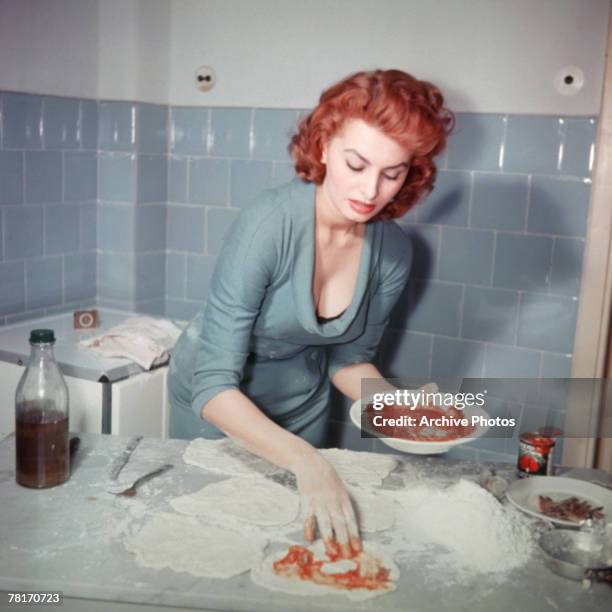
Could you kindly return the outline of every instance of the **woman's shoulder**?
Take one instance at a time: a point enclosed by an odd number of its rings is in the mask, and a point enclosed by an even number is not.
[[[407,258],[409,262],[412,252],[412,243],[407,235],[395,221],[391,220],[378,222],[382,225],[382,248],[385,255],[392,259],[403,259]]]

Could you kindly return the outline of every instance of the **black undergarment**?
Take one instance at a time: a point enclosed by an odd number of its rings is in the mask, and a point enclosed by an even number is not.
[[[318,323],[321,324],[337,319],[343,315],[345,311],[342,311],[342,312],[335,316],[331,317],[324,317],[317,315],[319,314],[316,315]]]

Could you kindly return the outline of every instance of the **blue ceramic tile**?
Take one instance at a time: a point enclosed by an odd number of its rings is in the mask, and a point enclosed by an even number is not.
[[[239,108],[211,108],[210,156],[217,157],[247,158],[251,155],[249,149],[251,118],[251,109]]]
[[[186,279],[186,255],[180,254],[168,253],[166,256],[166,295],[173,298],[183,298],[185,295]]]
[[[515,175],[489,174],[475,173],[474,178],[474,187],[470,223],[471,227],[516,231],[522,231],[525,225],[528,191],[528,181],[527,176]]]
[[[580,239],[566,238],[556,238],[554,242],[552,267],[550,287],[550,293],[561,294],[571,296],[578,296],[581,282],[582,265],[584,246],[584,240]]]
[[[111,201],[136,202],[137,167],[135,155],[123,155],[117,154],[101,153],[99,156],[99,198],[102,200]]]
[[[202,307],[201,302],[190,302],[186,300],[168,299],[166,302],[166,316],[173,319],[181,321],[189,321],[199,312]]]
[[[28,310],[60,304],[62,301],[62,257],[52,257],[54,258],[36,259],[31,259],[26,262],[26,307]]]
[[[467,226],[470,196],[470,177],[467,172],[449,171],[440,170],[438,174],[433,192],[421,203],[415,208],[418,221],[424,223],[438,224],[456,226]]]
[[[49,255],[67,253],[78,251],[80,246],[80,211],[79,206],[59,204],[61,205],[50,205],[45,207],[45,218],[44,222],[45,234],[45,254]]]
[[[136,150],[136,115],[137,105],[130,102],[124,102],[108,101],[99,103],[98,112],[99,123],[98,124],[99,147],[101,150],[114,151],[129,151],[131,152]]]
[[[64,295],[66,303],[89,299],[96,296],[96,281],[97,277],[96,264],[97,258],[95,253],[80,253],[64,256]]]
[[[219,252],[224,241],[225,234],[237,216],[238,211],[232,210],[214,209],[208,209],[206,229],[206,251],[208,255],[215,255]]]
[[[503,140],[505,116],[496,114],[456,113],[456,126],[448,139],[446,159],[448,169],[487,170],[497,170],[499,166],[500,151]]]
[[[478,455],[478,450],[470,447],[464,444],[462,445],[453,447],[447,452],[443,454],[444,458],[453,461],[477,461]]]
[[[165,154],[167,150],[168,107],[159,105],[138,103],[137,106],[137,131],[136,138],[138,152],[150,154],[155,153]]]
[[[76,149],[80,147],[79,118],[80,109],[78,100],[69,98],[45,96],[43,99],[43,115],[44,149]]]
[[[439,244],[441,229],[436,226],[427,226],[429,225],[415,226],[403,225],[399,224],[400,227],[410,240],[413,250],[413,256],[412,265],[410,273],[411,278],[428,279],[432,279],[437,277],[437,270],[439,255]]]
[[[0,204],[19,204],[23,203],[23,154],[20,152],[0,151]]]
[[[517,347],[488,344],[485,351],[484,378],[536,378],[539,376],[540,364],[540,352]]]
[[[135,212],[135,247],[136,251],[149,251],[164,250],[166,247],[166,205],[149,205],[138,207]]]
[[[490,341],[505,343],[514,343],[517,323],[518,309],[518,292],[492,288],[466,287],[462,324],[462,337],[475,340]]]
[[[97,240],[97,207],[89,205],[80,205],[80,223],[81,249],[86,250],[96,249],[98,245]]]
[[[497,287],[515,289],[544,291],[548,286],[551,263],[552,249],[552,239],[547,237],[499,233],[497,237],[493,285]]]
[[[4,213],[4,234],[5,242],[4,247],[5,259],[19,259],[39,256],[43,255],[43,210],[41,206],[24,206],[20,207],[6,207]]]
[[[3,231],[3,227],[2,213],[0,209],[0,260],[1,262],[4,258]]]
[[[98,150],[98,102],[90,100],[81,100],[80,105],[80,133],[81,148],[84,150]]]
[[[62,153],[58,151],[28,151],[25,155],[25,203],[39,203],[60,202],[62,199]]]
[[[494,236],[492,231],[466,229],[442,227],[441,246],[438,268],[438,277],[442,280],[464,283],[470,283],[482,285],[489,285],[491,280],[491,274],[493,262],[493,254]]]
[[[491,451],[482,449],[478,449],[478,462],[484,462],[503,463],[514,464],[516,461],[516,454],[512,453],[496,452]]]
[[[24,261],[0,263],[0,315],[7,315],[23,311],[25,307]]]
[[[408,285],[398,304],[399,310],[395,307],[391,321],[391,325],[396,328],[419,332],[436,333],[452,336],[458,336],[462,304],[462,286],[431,281],[410,280]],[[407,297],[407,303],[404,307],[405,299]]]
[[[561,174],[572,176],[589,177],[591,174],[591,164],[594,157],[594,151],[596,139],[597,123],[595,118],[568,117],[564,119],[565,125],[565,137],[561,167]]]
[[[237,207],[241,207],[245,205],[255,198],[263,191],[271,186],[272,182],[272,162],[260,161],[251,161],[237,160],[231,162],[230,202],[231,206]]]
[[[158,298],[156,299],[148,300],[136,301],[134,305],[134,311],[138,313],[147,314],[155,316],[163,316],[165,313],[165,298]]]
[[[542,378],[571,378],[572,356],[567,354],[563,354],[547,353],[543,353],[541,375]]]
[[[186,298],[194,300],[205,300],[207,297],[211,279],[216,265],[217,257],[208,255],[187,255],[186,280]]]
[[[135,299],[139,300],[161,298],[165,295],[165,252],[160,252],[156,253],[139,253],[135,255]]]
[[[558,174],[559,153],[563,136],[563,126],[558,117],[540,116],[512,115],[508,118],[507,132],[504,149],[503,169],[507,171],[545,174]]]
[[[171,107],[170,132],[170,145],[172,153],[196,155],[207,155],[208,113],[208,109],[200,108],[187,108]]]
[[[291,181],[296,177],[295,168],[294,164],[291,162],[273,162],[273,174],[271,186],[277,186],[282,185]]]
[[[42,97],[38,95],[5,93],[2,96],[3,128],[3,149],[42,149]]]
[[[536,294],[524,294],[522,301],[519,315],[518,344],[527,347],[562,353],[569,353],[573,351],[578,303],[576,299]]]
[[[253,154],[253,159],[285,161],[292,161],[288,151],[291,135],[296,131],[297,123],[297,115],[295,111],[291,110],[263,109],[256,109],[254,113],[253,126],[254,141]]]
[[[385,378],[408,378],[421,380],[425,383],[429,381],[429,365],[433,338],[429,335],[408,332],[388,327],[383,334],[378,353],[378,359],[379,369]]]
[[[64,158],[64,201],[69,202],[79,202],[97,199],[97,155],[93,152],[67,152]]]
[[[463,378],[481,378],[484,356],[484,344],[470,341],[439,337],[434,337],[433,346],[431,372],[431,380],[459,384]]]
[[[100,297],[118,300],[130,300],[133,298],[134,282],[134,255],[127,253],[99,253],[99,266],[98,293]]]
[[[204,252],[204,224],[205,216],[204,209],[182,206],[170,205],[167,210],[167,248],[172,250],[185,251],[200,253]]]
[[[168,202],[187,203],[187,172],[188,162],[187,158],[170,157],[168,161]]]
[[[135,211],[133,207],[126,205],[100,204],[98,208],[99,248],[110,251],[129,252],[133,251],[135,240]]]
[[[167,160],[165,156],[152,156],[140,155],[137,160],[138,168],[138,202],[142,203],[155,202],[163,202],[167,201]]]
[[[194,203],[210,205],[227,205],[229,197],[228,191],[229,175],[229,162],[225,160],[207,159],[195,159],[191,161],[189,169],[189,202]]]
[[[582,181],[558,179],[551,177],[532,177],[531,200],[528,217],[527,230],[532,232],[581,237],[586,235],[586,224],[590,193],[590,185]]]
[[[483,436],[473,440],[468,444],[473,448],[482,449],[495,452],[506,452],[507,440],[512,439],[519,429],[519,422],[522,409],[520,404],[515,403],[504,400],[500,400],[487,396],[485,402],[483,409],[490,417],[509,420],[514,418],[516,425],[492,425]]]

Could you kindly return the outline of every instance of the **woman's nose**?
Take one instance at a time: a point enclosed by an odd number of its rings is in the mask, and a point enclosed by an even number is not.
[[[363,178],[363,182],[361,186],[361,189],[363,196],[364,201],[369,202],[373,202],[376,198],[378,194],[379,184],[379,176],[374,173],[367,173]]]

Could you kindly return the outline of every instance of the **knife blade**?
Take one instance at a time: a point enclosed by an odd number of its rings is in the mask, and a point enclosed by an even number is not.
[[[109,470],[109,478],[112,480],[116,480],[121,470],[128,461],[135,448],[136,448],[144,436],[135,436],[129,440],[127,445],[120,455],[113,460]]]

